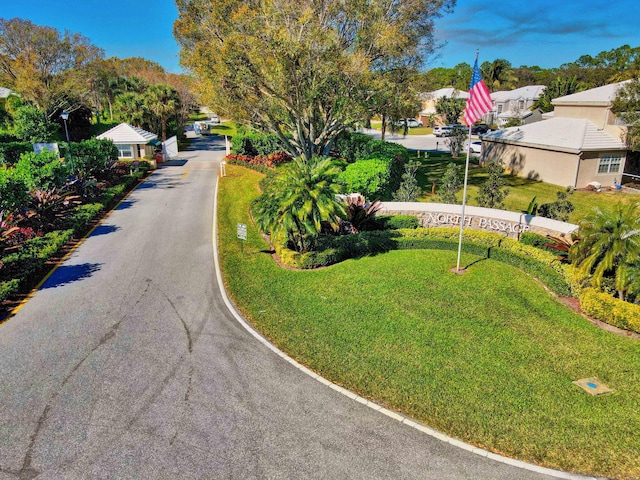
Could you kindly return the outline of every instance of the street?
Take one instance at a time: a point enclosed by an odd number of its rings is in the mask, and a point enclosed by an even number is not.
[[[164,165],[133,191],[49,279],[15,316],[0,326],[0,480],[33,479],[246,479],[250,478],[403,479],[541,479],[550,477],[495,461],[451,445],[401,423],[331,389],[280,358],[248,332],[232,316],[223,301],[214,270],[212,228],[215,189],[220,158],[224,156],[224,140],[215,136],[198,138],[180,158]]]

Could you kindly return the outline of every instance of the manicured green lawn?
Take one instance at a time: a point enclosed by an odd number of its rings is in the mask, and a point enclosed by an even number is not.
[[[237,125],[232,121],[228,121],[218,125],[214,127],[210,128],[210,133],[224,136],[225,135],[232,137],[236,135],[236,129]]]
[[[514,268],[489,260],[474,263],[463,277],[448,272],[455,263],[455,252],[431,251],[398,251],[343,263],[316,271],[293,271],[280,268],[270,257],[267,246],[248,217],[249,202],[256,196],[259,174],[230,164],[219,195],[220,257],[227,289],[245,316],[273,342],[297,360],[339,384],[418,419],[442,431],[483,448],[547,466],[586,473],[619,477],[640,477],[640,444],[637,433],[640,427],[640,341],[603,332],[552,298],[537,282]],[[570,382],[585,377],[597,377],[616,391],[612,394],[592,398]],[[236,235],[236,223],[247,223],[249,234],[242,253]],[[462,264],[469,265],[477,258],[464,254]]]
[[[557,200],[556,192],[566,190],[561,187],[516,176],[506,175],[510,192],[505,201],[505,209],[518,212],[526,210],[534,195],[539,205]],[[574,204],[575,210],[570,216],[569,222],[577,223],[594,207],[609,208],[618,201],[625,203],[634,202],[640,202],[640,195],[615,192],[599,192],[575,191],[570,197],[570,201]],[[425,192],[420,201],[437,201],[431,193],[433,180],[437,186],[447,166],[451,161],[461,166],[459,179],[463,180],[466,154],[454,160],[448,153],[429,153],[428,159],[420,158],[423,167],[419,169],[418,176],[419,183]],[[477,205],[476,198],[479,186],[487,179],[486,169],[478,166],[477,161],[472,160],[469,171],[468,194],[468,205]],[[462,189],[458,196],[461,202],[462,196]]]

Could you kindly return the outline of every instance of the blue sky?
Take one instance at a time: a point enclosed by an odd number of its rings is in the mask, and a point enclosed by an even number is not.
[[[590,0],[510,0],[489,2],[485,0],[459,0],[453,14],[446,14],[436,21],[438,39],[445,44],[428,66],[452,67],[461,62],[473,63],[476,48],[480,50],[480,62],[504,57],[515,66],[526,65],[537,65],[544,68],[556,67],[575,60],[583,54],[595,55],[600,52],[628,44],[634,47],[640,46],[640,29],[637,22],[640,11],[637,0],[611,0],[607,2]],[[172,35],[172,26],[178,15],[174,0],[0,0],[0,16],[6,19],[16,17],[27,19],[38,25],[45,25],[82,34],[105,51],[106,56],[128,57],[141,56],[157,62],[169,71],[180,73],[178,46]]]

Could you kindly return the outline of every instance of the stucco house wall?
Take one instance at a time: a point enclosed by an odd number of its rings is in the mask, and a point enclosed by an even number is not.
[[[621,155],[621,151],[604,151],[602,152],[583,152],[580,164],[580,169],[577,183],[580,187],[584,187],[592,182],[597,182],[604,186],[610,186],[621,182],[622,166],[620,172],[608,173],[599,173],[598,171],[601,157],[608,155]],[[625,160],[623,156],[623,162]]]
[[[482,158],[484,162],[490,158],[501,158],[508,173],[515,175],[564,187],[575,186],[579,159],[578,154],[542,149],[528,146],[504,144],[493,142],[483,142],[483,151]]]

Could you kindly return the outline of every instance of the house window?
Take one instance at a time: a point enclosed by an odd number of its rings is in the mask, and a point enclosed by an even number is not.
[[[497,107],[497,112],[498,114],[502,113],[503,109],[503,105],[501,104],[500,103]]]
[[[118,152],[118,157],[121,158],[133,158],[133,152],[132,145],[130,144],[119,144],[118,146],[117,144]]]
[[[524,110],[525,105],[525,101],[523,100],[519,100],[518,103],[518,109],[520,110]]]
[[[605,155],[600,157],[598,169],[598,174],[614,174],[619,173],[622,162],[622,155],[617,154],[615,155]]]

